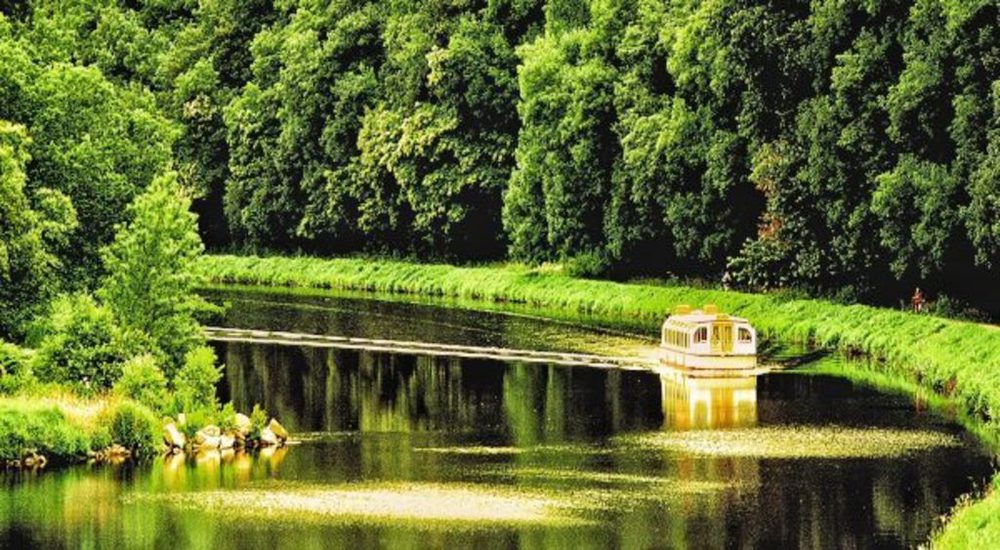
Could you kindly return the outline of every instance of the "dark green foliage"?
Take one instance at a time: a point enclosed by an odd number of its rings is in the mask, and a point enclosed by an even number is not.
[[[162,425],[158,417],[149,408],[132,401],[122,401],[107,412],[104,421],[112,442],[120,445],[130,450],[136,456],[141,458],[151,456],[158,450]]]
[[[59,287],[57,280],[60,263],[55,253],[64,242],[65,235],[76,227],[75,211],[64,195],[47,189],[40,189],[32,195],[26,188],[25,168],[30,159],[29,152],[31,142],[24,127],[0,120],[0,337],[22,334],[26,324],[39,308]],[[38,205],[32,205],[32,197]]]
[[[0,340],[0,394],[13,394],[27,387],[35,380],[30,367],[30,356],[29,352],[15,345]]]
[[[360,251],[468,261],[509,257],[534,262],[601,258],[601,265],[580,272],[726,279],[749,288],[795,288],[830,296],[895,303],[917,286],[1000,312],[996,258],[1000,251],[997,152],[1000,147],[1000,11],[995,3],[924,0],[713,1],[477,0],[466,2],[259,0],[131,2],[33,0],[0,20],[0,119],[17,124],[0,145],[3,185],[24,188],[0,204],[10,227],[0,226],[0,242],[23,250],[0,290],[0,330],[9,335],[58,290],[95,280],[99,250],[127,217],[125,206],[172,162],[179,181],[189,192],[208,246],[331,254]]]
[[[12,25],[0,15],[0,120],[3,124],[0,150],[2,179],[19,178],[32,205],[63,226],[55,235],[56,224],[45,224],[51,237],[41,237],[52,260],[47,273],[22,279],[51,288],[81,288],[93,282],[100,271],[98,249],[110,241],[115,225],[124,219],[126,205],[170,160],[170,145],[176,130],[165,118],[150,93],[126,82],[152,71],[153,54],[146,50],[157,43],[146,39],[128,18],[119,17],[106,2],[31,2],[32,16]],[[31,216],[29,209],[11,222],[23,225],[25,239],[37,238],[21,218]],[[12,142],[9,121],[20,135]],[[36,303],[49,298],[43,292]],[[33,255],[24,254],[27,263]]]

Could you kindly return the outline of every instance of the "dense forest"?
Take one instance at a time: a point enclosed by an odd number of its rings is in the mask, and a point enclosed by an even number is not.
[[[721,280],[750,289],[794,288],[843,299],[895,303],[919,286],[995,313],[1000,310],[1000,194],[1000,13],[997,2],[978,0],[350,0],[0,0],[0,309],[12,313],[0,322],[0,335],[31,314],[24,306],[63,291],[92,287],[105,270],[101,252],[129,216],[128,203],[168,170],[193,195],[202,237],[209,249],[312,254],[374,253],[461,262],[504,259],[565,262],[582,274],[622,277],[644,275]]]

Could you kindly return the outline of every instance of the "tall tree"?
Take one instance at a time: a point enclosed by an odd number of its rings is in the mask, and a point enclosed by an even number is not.
[[[205,342],[196,314],[207,307],[205,301],[194,292],[195,278],[192,265],[204,249],[198,233],[196,216],[190,211],[191,201],[188,193],[179,185],[177,173],[170,172],[156,178],[142,195],[138,196],[129,209],[131,220],[120,228],[113,243],[104,250],[104,259],[108,273],[98,294],[111,311],[118,326],[127,331],[149,335],[156,350],[165,355],[168,361],[164,371],[170,379],[188,352]]]

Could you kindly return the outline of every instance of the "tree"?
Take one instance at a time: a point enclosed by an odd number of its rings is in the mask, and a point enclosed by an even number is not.
[[[145,333],[150,337],[155,350],[166,357],[165,374],[170,378],[183,363],[186,353],[204,343],[204,337],[195,315],[208,306],[193,290],[196,280],[191,266],[204,249],[198,234],[196,216],[190,212],[191,200],[187,192],[179,185],[176,173],[170,172],[156,178],[146,191],[136,199],[129,209],[131,220],[119,228],[113,243],[103,251],[107,275],[98,294],[110,309],[119,327],[127,332]]]
[[[58,275],[60,264],[54,250],[64,243],[65,235],[76,227],[75,212],[66,197],[57,192],[46,189],[38,190],[35,206],[26,191],[25,167],[29,160],[30,140],[24,127],[0,119],[0,337],[9,337],[20,334],[25,324],[60,287]]]

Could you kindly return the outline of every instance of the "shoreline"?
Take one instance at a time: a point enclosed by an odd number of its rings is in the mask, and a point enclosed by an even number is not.
[[[795,343],[807,343],[852,355],[862,354],[874,359],[881,379],[912,393],[921,390],[956,403],[961,422],[993,449],[1000,449],[1000,331],[992,326],[864,305],[842,305],[823,300],[784,299],[779,296],[676,286],[663,286],[572,278],[549,266],[534,268],[518,265],[467,267],[375,259],[213,255],[200,259],[195,268],[207,288],[240,286],[288,289],[312,295],[332,292],[377,293],[399,296],[403,301],[436,302],[440,305],[484,304],[486,310],[513,307],[562,320],[581,319],[634,330],[657,325],[675,305],[713,303],[726,312],[746,317],[767,337]],[[933,546],[958,547],[987,540],[1000,540],[1000,521],[994,511],[1000,510],[1000,492],[985,488],[981,496],[960,502],[942,528],[931,535]],[[1000,475],[990,485],[1000,483]]]

